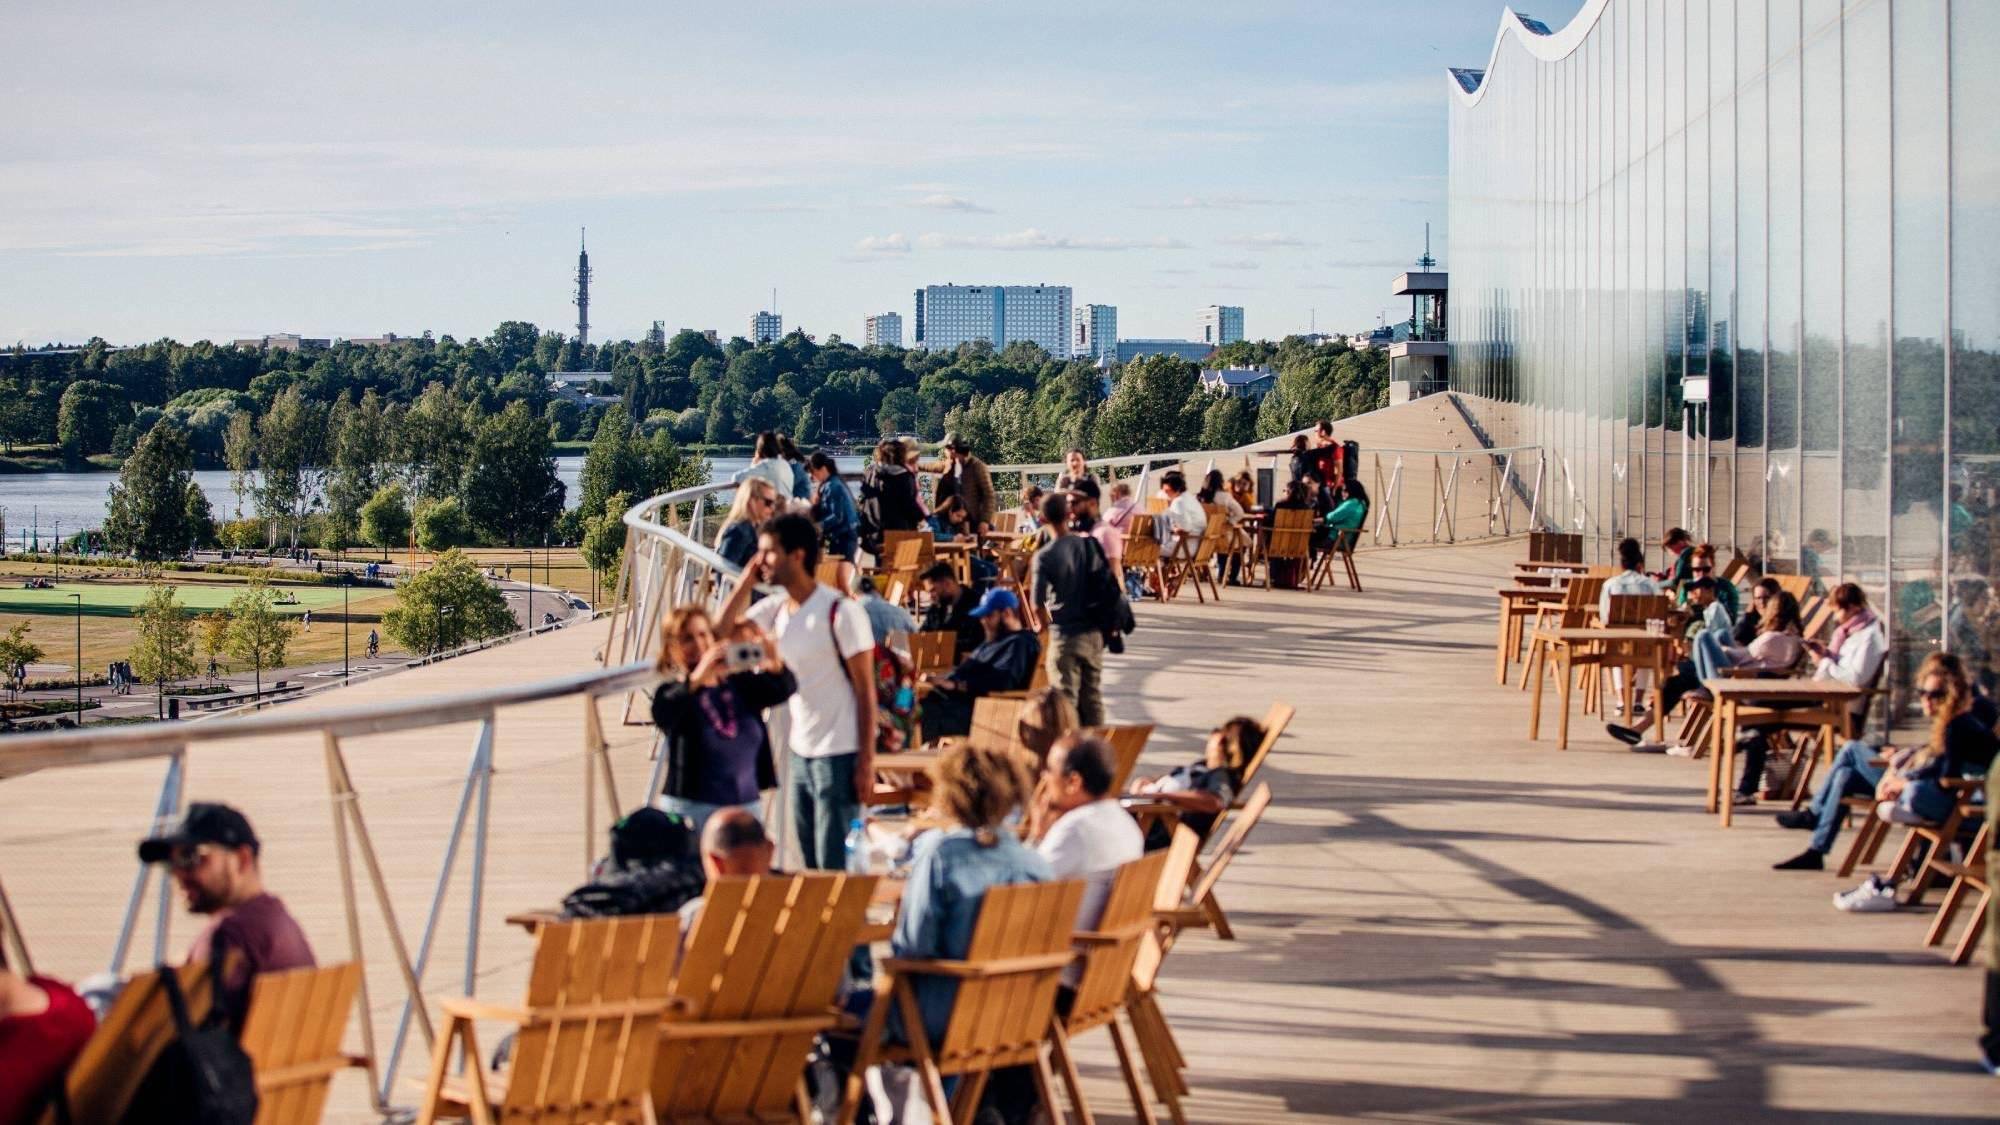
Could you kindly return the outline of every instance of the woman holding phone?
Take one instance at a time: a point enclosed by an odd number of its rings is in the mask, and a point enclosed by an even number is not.
[[[686,605],[670,612],[663,624],[658,668],[666,678],[653,696],[653,721],[663,735],[667,757],[666,781],[656,805],[687,818],[698,836],[709,815],[725,807],[738,807],[762,819],[761,793],[776,787],[775,769],[763,712],[789,698],[796,690],[796,677],[782,662],[776,642],[753,622],[739,622],[726,638],[719,637],[706,610]]]

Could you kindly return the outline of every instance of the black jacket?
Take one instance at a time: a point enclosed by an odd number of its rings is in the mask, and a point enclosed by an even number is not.
[[[924,631],[953,631],[956,635],[954,647],[954,659],[963,657],[984,643],[985,636],[983,627],[979,621],[969,616],[977,601],[970,588],[961,588],[957,597],[950,603],[935,601],[925,610],[919,627]]]
[[[665,738],[668,767],[662,795],[685,798],[694,792],[703,762],[699,751],[700,725],[705,721],[694,693],[684,681],[669,681],[658,687],[653,700],[653,721]],[[743,672],[730,676],[726,681],[746,709],[759,713],[788,699],[797,690],[796,678],[788,668],[777,673]],[[776,788],[775,768],[767,730],[758,750],[757,783],[760,790]]]

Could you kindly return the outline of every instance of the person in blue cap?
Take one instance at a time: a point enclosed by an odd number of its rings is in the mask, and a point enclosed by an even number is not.
[[[986,639],[946,675],[925,675],[921,681],[927,689],[920,706],[921,731],[925,742],[970,732],[974,701],[989,693],[1026,689],[1042,653],[1037,637],[1023,627],[1020,599],[1013,590],[996,587],[988,590],[968,616],[980,622]]]

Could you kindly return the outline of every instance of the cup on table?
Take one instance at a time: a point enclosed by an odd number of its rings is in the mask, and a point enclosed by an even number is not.
[[[1646,623],[1647,630],[1650,634],[1658,636],[1665,634],[1666,628],[1666,623],[1664,619],[1660,618],[1649,618]]]

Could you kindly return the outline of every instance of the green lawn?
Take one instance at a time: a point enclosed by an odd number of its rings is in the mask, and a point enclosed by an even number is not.
[[[150,584],[93,582],[81,583],[59,582],[55,589],[35,590],[21,588],[17,581],[11,588],[0,588],[0,613],[57,614],[67,611],[75,604],[68,595],[79,592],[86,613],[122,615],[143,603],[150,591]],[[247,584],[202,583],[174,585],[179,604],[196,612],[224,608],[236,594],[247,588]],[[338,587],[283,587],[284,593],[297,598],[300,605],[276,607],[279,612],[294,614],[341,605],[343,591]],[[352,594],[350,604],[381,593],[371,587],[365,594]]]

